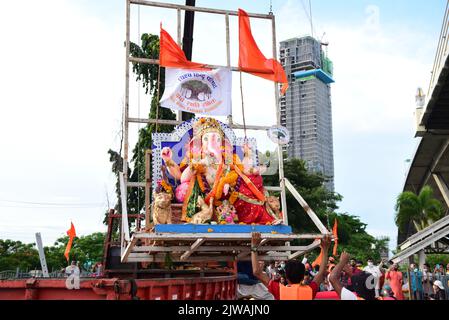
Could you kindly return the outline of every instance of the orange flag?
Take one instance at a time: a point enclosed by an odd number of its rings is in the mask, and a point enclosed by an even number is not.
[[[251,32],[250,22],[248,14],[243,10],[239,8],[239,68],[240,70],[275,82],[282,83],[281,93],[283,96],[288,88],[288,81],[284,70],[281,64],[274,59],[267,59],[260,50],[257,45]]]
[[[65,250],[64,256],[66,257],[67,261],[69,261],[69,253],[71,249],[73,241],[73,240],[76,236],[76,233],[75,228],[72,222],[71,221],[71,226],[69,230],[67,232],[68,237],[69,235],[69,240]]]
[[[335,219],[333,228],[332,232],[334,237],[334,241],[333,254],[335,256],[337,255],[338,237],[337,229],[338,227],[338,221],[339,220]]]
[[[312,264],[312,267],[315,268],[315,266],[320,265],[321,263],[322,258],[323,254],[322,250],[319,255]]]
[[[211,69],[205,68],[205,64],[202,64],[189,61],[186,57],[183,51],[166,30],[163,29],[161,23],[160,28],[160,53],[159,60],[160,66],[165,67],[169,67],[187,69],[205,69],[209,70]]]

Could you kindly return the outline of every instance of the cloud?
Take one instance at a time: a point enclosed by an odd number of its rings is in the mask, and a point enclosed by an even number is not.
[[[0,26],[4,48],[0,53],[0,86],[2,90],[2,106],[0,110],[0,148],[6,152],[2,154],[0,179],[2,183],[0,190],[3,199],[44,202],[74,202],[88,203],[105,201],[106,188],[112,194],[113,187],[106,150],[110,146],[117,146],[114,133],[120,129],[121,106],[123,87],[123,67],[122,42],[116,41],[124,26],[116,27],[106,24],[98,18],[84,11],[73,2],[61,0],[35,1],[26,0],[0,3]],[[42,227],[51,226],[42,237],[50,242],[68,229],[71,217],[82,234],[97,229],[105,229],[101,224],[103,208],[83,209],[37,209],[11,208],[0,203],[1,237],[19,238],[33,241],[35,231]]]
[[[325,32],[324,41],[329,42],[328,53],[334,64],[334,77],[336,81],[331,87],[333,116],[335,179],[336,190],[344,196],[339,209],[361,217],[362,221],[368,224],[368,232],[372,232],[374,236],[390,236],[390,249],[395,247],[397,230],[394,224],[393,209],[396,195],[401,191],[403,182],[403,160],[412,156],[416,142],[413,138],[414,132],[414,95],[418,86],[422,86],[426,91],[435,52],[438,35],[430,36],[419,29],[419,25],[399,25],[393,22],[384,23],[381,7],[367,6],[365,11],[361,11],[358,25],[353,22],[315,21],[315,34],[320,38]],[[282,40],[307,34],[310,26],[298,1],[288,1],[276,12],[277,28]]]
[[[107,149],[111,147],[118,150],[124,88],[124,13],[120,11],[120,19],[111,21],[74,1],[61,0],[34,1],[33,0],[0,2],[0,28],[5,49],[0,51],[0,86],[2,90],[2,106],[0,110],[0,148],[2,152],[0,178],[0,195],[2,199],[48,202],[106,203],[106,194],[114,203],[115,177],[111,172]],[[410,30],[402,26],[383,24],[380,18],[380,24],[356,25],[329,23],[317,24],[315,34],[322,35],[326,30],[326,40],[330,41],[329,56],[334,61],[336,82],[332,88],[336,164],[341,157],[357,163],[360,154],[369,154],[361,138],[352,148],[344,144],[351,142],[350,136],[374,136],[379,132],[390,134],[392,140],[413,135],[414,92],[419,84],[426,89],[437,40],[414,29]],[[61,210],[7,208],[0,203],[0,238],[6,237],[34,240],[34,234],[39,228],[47,226],[43,239],[52,242],[67,230],[71,218],[80,234],[102,230],[103,209]],[[213,15],[197,14],[195,22],[194,60],[209,63],[225,64],[224,38],[224,18]],[[243,74],[244,101],[248,123],[273,125],[274,113],[273,83]],[[277,41],[305,34],[309,24],[298,1],[288,1],[276,11]],[[160,20],[164,19],[164,27],[176,38],[176,11],[141,8],[141,32],[158,33]],[[265,55],[272,57],[270,22],[251,19],[254,35]],[[138,87],[131,73],[131,115],[145,117],[149,110],[149,99],[141,91],[140,112],[137,107]],[[354,174],[348,167],[336,166],[336,176],[347,196],[357,197],[353,184]],[[234,118],[241,123],[241,108],[239,78],[237,74],[233,78]],[[237,17],[231,17],[231,58],[233,66],[237,64],[238,51],[237,34]],[[133,9],[132,41],[138,42],[137,11]],[[369,188],[369,180],[381,176],[383,172],[366,172],[365,185],[356,188]],[[257,134],[260,147],[273,148],[263,134]],[[135,144],[138,125],[131,125],[130,147]],[[376,226],[376,219],[369,218],[372,229],[382,229],[381,221]],[[373,210],[363,212],[362,220],[375,216]],[[384,200],[383,208],[392,208],[391,200]],[[385,157],[379,160],[386,166],[389,160]],[[123,10],[121,3],[115,10]]]
[[[332,85],[332,97],[334,126],[337,130],[342,127],[347,132],[365,132],[374,133],[379,131],[396,133],[413,130],[414,95],[418,86],[425,86],[430,78],[430,74],[436,43],[435,39],[417,29],[412,31],[403,25],[387,24],[381,23],[382,12],[377,6],[366,6],[366,12],[359,12],[366,17],[365,22],[360,25],[326,22],[316,27],[315,34],[321,36],[325,33],[324,40],[329,42],[329,57],[333,60],[336,83]],[[281,7],[277,16],[279,34],[283,35],[284,39],[299,36],[298,30],[310,30],[306,19],[297,16],[302,10],[298,2],[288,1],[285,5]],[[377,14],[381,16],[376,18]]]

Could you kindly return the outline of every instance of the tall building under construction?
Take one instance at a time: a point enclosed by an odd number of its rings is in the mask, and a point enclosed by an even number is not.
[[[289,89],[285,96],[281,98],[281,124],[289,129],[291,138],[286,150],[289,158],[299,158],[305,160],[310,171],[322,173],[330,179],[325,185],[329,190],[334,191],[334,171],[331,97],[330,84],[334,82],[333,77],[333,66],[323,48],[323,44],[312,37],[306,37],[290,39],[280,42],[280,61],[286,72],[289,82]]]

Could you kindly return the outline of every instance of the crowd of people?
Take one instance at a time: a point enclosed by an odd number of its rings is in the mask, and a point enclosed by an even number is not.
[[[247,294],[252,291],[252,286],[257,285],[257,293],[252,296],[257,299],[298,300],[310,300],[315,299],[318,293],[327,297],[344,300],[402,300],[411,298],[415,300],[447,300],[449,296],[449,263],[446,269],[443,264],[436,265],[433,269],[426,263],[422,269],[411,263],[409,272],[401,271],[399,265],[383,260],[378,263],[369,257],[365,263],[344,252],[338,257],[328,256],[331,241],[329,237],[322,239],[320,261],[309,262],[307,256],[301,261],[297,260],[292,260],[285,262],[278,262],[272,261],[267,264],[259,260],[257,249],[261,241],[260,233],[253,233],[252,239],[250,275],[244,267],[239,269],[239,288],[244,287],[244,290],[239,292],[240,296],[244,296],[243,291]],[[409,274],[411,279],[406,279]]]
[[[87,272],[87,276],[90,277],[95,277],[99,278],[103,276],[104,269],[103,266],[102,262],[97,262],[94,266],[90,267],[88,266],[83,269],[79,261],[72,260],[70,265],[62,269],[61,272],[67,277],[74,275],[79,277],[82,276],[84,270],[90,269],[90,272]]]

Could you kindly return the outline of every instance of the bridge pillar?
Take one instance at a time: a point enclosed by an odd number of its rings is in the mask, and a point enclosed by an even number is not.
[[[446,183],[440,174],[435,173],[432,175],[439,189],[439,190],[443,197],[445,201],[447,206],[449,207],[449,189]]]
[[[426,255],[424,250],[422,250],[418,252],[418,259],[419,267],[422,271],[424,265],[426,261]]]

